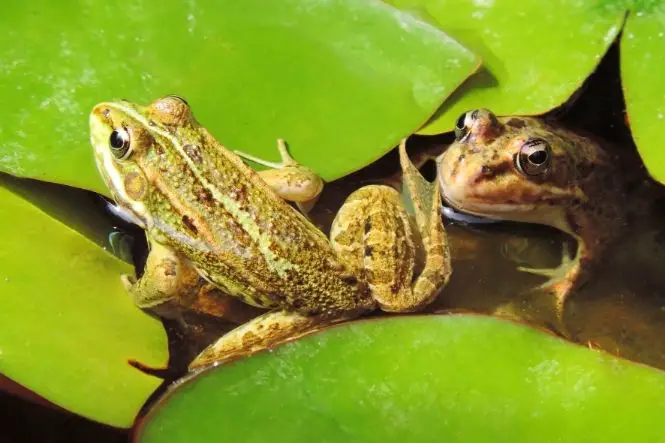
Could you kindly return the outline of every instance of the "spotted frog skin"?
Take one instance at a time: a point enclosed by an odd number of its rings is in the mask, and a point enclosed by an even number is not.
[[[446,237],[438,216],[439,188],[426,183],[406,156],[404,142],[399,149],[406,186],[415,206],[415,223],[403,208],[398,191],[388,186],[366,186],[349,195],[332,225],[330,240],[284,199],[309,202],[321,191],[321,182],[312,171],[296,163],[281,144],[282,163],[273,165],[278,169],[258,173],[246,165],[240,156],[223,147],[194,117],[188,104],[180,97],[166,96],[145,107],[125,101],[99,103],[90,114],[91,139],[98,168],[120,212],[145,229],[150,248],[145,271],[139,280],[126,276],[122,280],[140,308],[156,307],[190,290],[201,277],[231,296],[238,297],[248,304],[272,310],[226,334],[202,352],[189,367],[195,368],[263,348],[337,321],[353,318],[377,308],[397,312],[418,310],[431,302],[449,279],[450,262]]]
[[[591,266],[602,254],[624,225],[623,191],[616,171],[608,154],[593,140],[547,123],[543,119],[524,117],[498,117],[484,108],[462,114],[456,125],[456,140],[437,160],[438,179],[443,198],[453,207],[460,211],[490,218],[547,225],[565,232],[577,240],[577,251],[572,261],[565,250],[563,264],[555,270],[520,269],[551,277],[542,287],[554,295],[557,316],[562,319],[566,298],[573,289],[581,283]]]

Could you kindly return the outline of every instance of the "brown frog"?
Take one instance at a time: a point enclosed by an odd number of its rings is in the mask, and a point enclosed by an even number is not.
[[[443,197],[453,208],[464,213],[496,219],[547,225],[565,232],[577,241],[577,252],[572,259],[564,246],[562,264],[554,269],[518,268],[521,270],[550,277],[540,287],[554,296],[557,319],[561,326],[567,296],[582,282],[585,275],[620,231],[625,221],[622,201],[624,194],[621,182],[610,156],[596,141],[550,124],[543,119],[526,117],[498,117],[485,108],[464,113],[458,120],[455,130],[456,140],[437,160],[438,179]]]

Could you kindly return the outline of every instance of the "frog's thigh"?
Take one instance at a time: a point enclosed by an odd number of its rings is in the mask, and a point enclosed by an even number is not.
[[[373,297],[384,311],[409,311],[418,307],[411,288],[416,260],[415,234],[409,217],[402,205],[399,193],[389,186],[372,185],[361,188],[350,195],[338,213],[331,228],[331,243],[334,250],[343,261],[355,267],[366,275]]]
[[[196,271],[184,260],[171,250],[153,241],[148,255],[143,275],[136,281],[127,275],[122,277],[124,284],[138,306],[143,309],[157,306],[174,298],[188,288],[196,285],[200,278]]]
[[[288,340],[294,339],[331,323],[331,321],[316,317],[308,317],[296,313],[284,311],[271,311],[256,318],[232,330],[202,351],[189,366],[189,370],[215,363],[219,363],[237,356],[250,354],[273,346]]]

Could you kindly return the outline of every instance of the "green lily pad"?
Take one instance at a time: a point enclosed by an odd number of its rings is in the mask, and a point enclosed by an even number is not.
[[[106,192],[96,172],[88,139],[88,113],[95,103],[118,98],[144,103],[171,92],[186,97],[198,118],[226,146],[277,161],[276,138],[285,137],[296,159],[318,171],[328,181],[365,166],[396,145],[398,141],[422,125],[450,93],[479,65],[476,57],[440,30],[377,0],[269,0],[170,2],[147,0],[129,6],[105,2],[55,2],[41,0],[4,3],[0,23],[0,96],[4,97],[0,118],[0,170],[16,175]]]
[[[500,115],[517,114],[541,114],[565,102],[579,87],[596,66],[619,32],[626,9],[611,2],[600,2],[596,0],[554,0],[548,1],[498,0],[387,0],[387,2],[438,24],[448,33],[481,57],[484,67],[469,79],[444,103],[435,116],[420,132],[430,134],[451,131],[458,116],[471,109],[485,107]]]
[[[48,216],[36,207],[9,191],[4,181],[0,181],[0,206],[4,209],[0,221],[0,231],[4,233],[0,250],[0,372],[57,405],[97,421],[120,427],[129,427],[145,401],[161,382],[157,377],[149,376],[129,365],[129,360],[135,360],[149,366],[162,367],[167,364],[167,341],[162,325],[136,308],[122,287],[119,277],[121,273],[132,272],[132,268],[103,250],[80,234]]]
[[[665,69],[665,2],[642,2],[642,7],[630,12],[621,41],[621,61],[622,83],[632,134],[641,156],[650,174],[661,183],[665,183],[665,145],[662,138],[663,128],[665,128],[665,78],[662,74]]]
[[[207,370],[174,387],[156,404],[137,430],[136,439],[142,443],[161,443],[221,441],[264,442],[268,439],[293,442],[415,442],[547,442],[664,441],[665,373],[571,344],[528,327],[495,318],[471,315],[396,317],[350,323],[315,334],[265,353]]]

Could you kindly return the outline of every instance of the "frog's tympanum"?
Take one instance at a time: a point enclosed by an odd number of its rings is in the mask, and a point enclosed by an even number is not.
[[[549,124],[542,119],[523,117],[497,117],[488,110],[479,109],[462,114],[455,128],[456,141],[438,158],[438,178],[443,198],[454,208],[465,213],[498,219],[547,225],[568,233],[576,239],[578,246],[574,258],[570,259],[565,249],[562,265],[555,269],[520,269],[550,277],[541,287],[555,295],[557,315],[561,321],[566,297],[581,281],[589,267],[615,237],[624,221],[622,198],[623,193],[617,172],[613,167],[609,156],[595,141]]]
[[[329,239],[284,199],[300,202],[312,201],[321,190],[322,182],[312,171],[296,163],[280,143],[281,162],[276,170],[254,172],[237,154],[226,149],[196,122],[187,103],[180,97],[166,96],[145,107],[124,101],[97,104],[90,115],[91,138],[99,171],[120,211],[144,229],[151,247],[144,274],[139,280],[126,276],[122,279],[139,307],[151,308],[177,297],[181,289],[202,277],[228,294],[270,311],[229,332],[203,351],[189,367],[216,362],[296,336],[337,321],[352,318],[379,307],[385,311],[416,311],[432,301],[451,275],[446,235],[438,215],[440,195],[438,186],[429,186],[409,161],[403,142],[399,152],[407,190],[415,209],[415,224],[405,210],[396,189],[379,185],[365,186],[349,196],[333,222]]]

